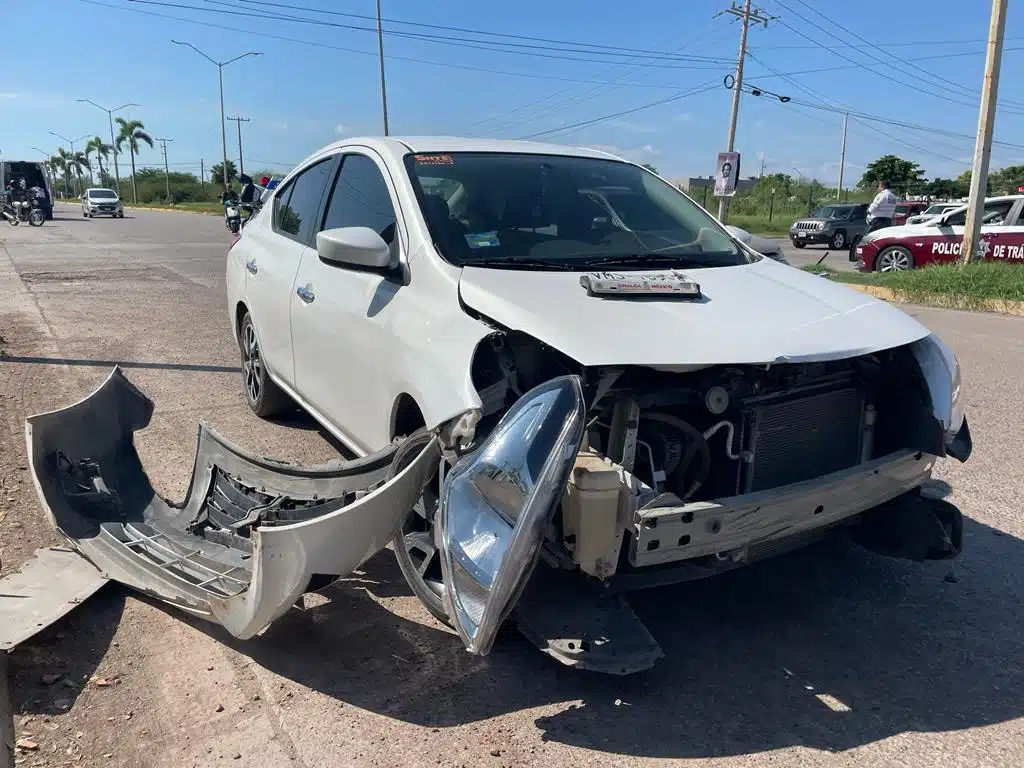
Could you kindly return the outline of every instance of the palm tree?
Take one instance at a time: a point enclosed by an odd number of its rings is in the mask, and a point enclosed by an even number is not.
[[[72,155],[62,147],[59,147],[56,155],[52,158],[57,168],[59,168],[64,178],[65,195],[67,195],[70,189],[70,178],[71,166],[70,162]]]
[[[119,153],[123,146],[127,143],[131,157],[133,202],[137,204],[137,194],[134,157],[139,151],[140,142],[147,144],[151,148],[155,145],[151,136],[144,130],[145,126],[140,120],[126,120],[120,117],[115,119],[119,128],[117,137],[115,141],[115,148]]]
[[[103,160],[109,157],[112,147],[106,143],[99,136],[95,136],[87,142],[85,149],[85,153],[87,157],[94,152],[96,153],[99,170],[100,184],[103,184],[104,175]]]
[[[82,192],[82,170],[85,169],[89,171],[91,176],[91,164],[86,154],[81,151],[76,151],[70,158],[69,162],[75,173],[78,183],[77,188],[80,195]]]

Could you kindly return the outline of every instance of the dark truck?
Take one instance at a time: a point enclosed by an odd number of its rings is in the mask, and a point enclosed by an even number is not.
[[[861,237],[867,230],[867,204],[831,204],[820,207],[811,217],[799,219],[792,224],[789,231],[789,236],[796,249],[811,244],[826,244],[837,250],[849,248],[850,244]]]
[[[41,162],[33,161],[3,160],[0,164],[0,189],[5,188],[8,181],[15,181],[23,177],[26,183],[26,188],[39,187],[45,191],[46,197],[43,204],[47,220],[53,220],[53,192]]]

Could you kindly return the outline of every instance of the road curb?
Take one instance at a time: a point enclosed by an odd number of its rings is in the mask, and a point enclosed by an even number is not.
[[[126,210],[141,211],[173,212],[180,213],[185,213],[198,215],[219,216],[220,214],[209,211],[192,210],[179,208],[167,207],[145,207],[125,206]]]
[[[872,286],[853,283],[842,283],[850,288],[882,300],[898,303],[911,303],[950,309],[957,309],[969,311],[979,311],[1024,317],[1024,302],[994,299],[986,299],[968,300],[960,297],[941,294],[929,294],[914,296],[912,300],[900,292],[880,286]]]

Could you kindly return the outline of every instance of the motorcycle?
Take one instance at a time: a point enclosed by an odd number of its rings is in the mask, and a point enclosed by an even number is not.
[[[231,232],[236,234],[240,231],[241,225],[241,218],[239,205],[236,201],[231,200],[224,202],[225,210],[225,225]]]
[[[11,201],[11,197],[9,193],[5,193],[0,198],[0,217],[8,221],[13,226],[17,226],[19,222],[18,214]]]
[[[15,213],[19,221],[26,222],[31,226],[42,226],[45,220],[46,216],[45,212],[40,202],[36,197],[35,199],[15,201],[12,205]]]

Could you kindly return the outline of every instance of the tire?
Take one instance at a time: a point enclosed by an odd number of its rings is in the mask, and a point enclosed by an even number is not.
[[[45,213],[42,209],[35,208],[30,211],[29,216],[29,224],[32,226],[42,226],[45,221]]]
[[[424,558],[420,557],[433,539],[433,517],[437,510],[439,488],[431,482],[409,514],[402,528],[392,542],[398,565],[409,587],[434,618],[447,625],[452,626],[443,602],[443,584],[441,580],[439,554],[434,550],[433,561],[423,568]],[[398,450],[389,473],[389,479],[395,476],[415,458],[429,442],[433,435],[423,427],[407,437]]]
[[[874,267],[875,271],[882,272],[905,271],[910,270],[914,268],[914,261],[912,253],[903,246],[890,246],[879,253],[875,260]]]
[[[233,234],[237,234],[240,229],[240,222],[236,221],[232,221],[229,225],[229,229]]]
[[[89,218],[89,216],[88,212],[83,211],[82,216],[85,218]]]
[[[847,239],[845,231],[839,230],[833,236],[830,242],[831,247],[836,250],[841,250],[845,248],[847,244]]]
[[[240,325],[239,344],[242,365],[243,393],[251,410],[260,418],[268,418],[295,406],[288,395],[279,388],[268,375],[250,315],[246,313]]]
[[[806,245],[806,243],[799,241],[793,241],[793,244],[795,248],[799,249],[803,249]]]

